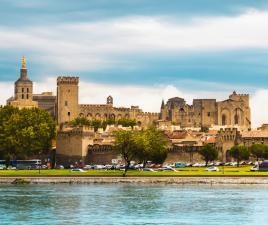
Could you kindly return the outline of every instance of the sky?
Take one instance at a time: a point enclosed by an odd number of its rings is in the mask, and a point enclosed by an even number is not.
[[[26,55],[29,78],[34,81],[34,92],[56,91],[56,77],[60,75],[72,75],[80,77],[80,103],[104,103],[108,95],[113,95],[115,106],[124,106],[139,105],[144,111],[159,112],[161,101],[176,96],[185,98],[188,104],[192,104],[193,98],[216,98],[220,100],[226,99],[235,90],[239,93],[250,93],[250,100],[253,126],[256,127],[268,121],[268,0],[184,0],[92,0],[88,1],[80,0],[26,0],[0,0],[0,104],[5,104],[6,99],[12,95],[14,90],[13,83],[18,78],[22,55]]]

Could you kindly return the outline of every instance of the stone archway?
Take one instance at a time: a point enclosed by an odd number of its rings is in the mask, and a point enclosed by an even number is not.
[[[89,113],[88,112],[87,117],[90,121],[92,119],[92,115],[93,114]]]
[[[226,160],[226,162],[230,162],[231,161],[230,150],[227,150],[225,154]]]
[[[98,113],[95,114],[95,119],[98,120],[102,119],[101,118],[101,115]]]

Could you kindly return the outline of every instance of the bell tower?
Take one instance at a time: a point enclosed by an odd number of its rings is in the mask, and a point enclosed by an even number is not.
[[[15,91],[14,89],[15,100],[27,100],[32,101],[33,88],[33,84],[31,80],[28,78],[27,71],[26,62],[26,58],[27,57],[23,56],[22,61],[20,72],[20,76],[18,80],[15,83]]]

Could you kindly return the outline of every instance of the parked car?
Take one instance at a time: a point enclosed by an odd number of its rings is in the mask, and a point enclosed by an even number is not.
[[[154,172],[158,172],[154,170],[155,169],[149,168],[143,168],[143,171]]]
[[[218,172],[219,170],[219,168],[218,168],[214,166],[215,167],[209,167],[205,169],[205,171],[212,172]]]
[[[175,163],[175,168],[183,168],[187,167],[187,164],[178,162],[179,163]]]
[[[260,166],[256,165],[250,169],[250,171],[255,172],[255,171],[259,171],[259,167]]]
[[[71,169],[71,172],[87,172],[85,170],[78,168],[73,168],[75,169]]]
[[[62,165],[58,165],[57,164],[56,169],[64,169],[64,166]]]
[[[92,169],[93,167],[90,165],[85,165],[83,168],[83,169],[88,170]]]
[[[265,160],[263,161],[259,164],[259,171],[268,171],[268,160]]]

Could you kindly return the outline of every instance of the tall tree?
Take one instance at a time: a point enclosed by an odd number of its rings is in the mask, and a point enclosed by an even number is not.
[[[259,159],[264,157],[265,149],[266,146],[263,144],[253,144],[250,148],[250,150],[251,154],[255,157],[258,162],[259,160]]]
[[[236,158],[237,163],[237,167],[239,167],[240,161],[243,160],[248,160],[250,155],[250,153],[247,147],[246,147],[242,145],[237,145],[233,146],[230,150],[230,156],[234,158],[235,160]]]
[[[37,108],[25,109],[18,110],[9,106],[7,106],[0,109],[0,133],[1,131],[0,140],[0,152],[2,153],[2,157],[9,158],[23,158],[33,156],[42,152],[46,150],[50,150],[52,145],[52,139],[55,138],[55,124],[52,119],[50,115],[45,111]]]
[[[132,131],[119,130],[114,132],[114,139],[115,137],[114,143],[114,147],[117,152],[122,156],[125,161],[125,170],[123,176],[125,176],[129,168],[130,164],[130,162],[136,159],[136,151],[135,153],[136,147],[136,143],[134,139],[134,132]]]
[[[199,152],[202,156],[206,164],[207,167],[209,161],[213,161],[217,159],[218,157],[218,152],[212,145],[208,144],[207,144],[203,146]]]

